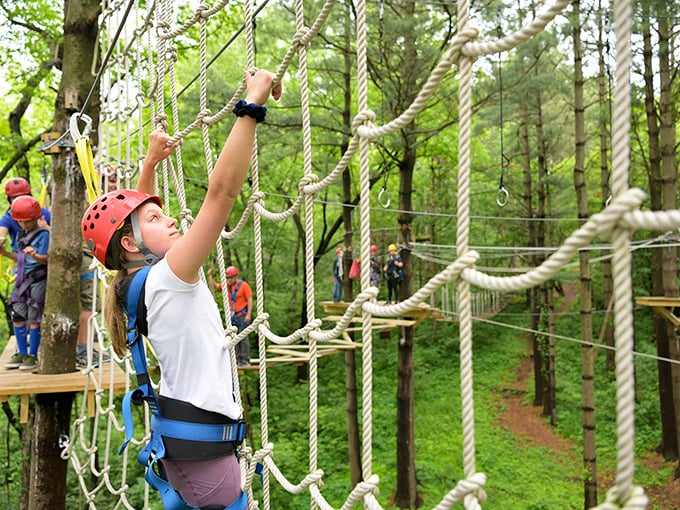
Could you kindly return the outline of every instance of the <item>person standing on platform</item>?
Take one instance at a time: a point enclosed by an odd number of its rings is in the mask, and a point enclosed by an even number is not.
[[[231,314],[231,325],[238,327],[238,333],[240,333],[252,322],[253,296],[252,290],[248,283],[239,278],[239,270],[234,266],[229,266],[226,270],[225,274],[227,279],[227,289],[229,297],[229,303]],[[245,336],[235,347],[236,360],[238,366],[246,366],[250,365],[250,347],[249,336]]]
[[[397,246],[394,244],[389,244],[388,249],[389,253],[387,261],[383,268],[384,270],[388,288],[388,293],[387,304],[391,304],[393,296],[395,303],[399,302],[399,288],[400,284],[403,279],[403,262],[397,251]]]
[[[370,282],[371,286],[378,287],[380,286],[382,266],[383,266],[380,256],[378,254],[378,249],[376,245],[371,245],[370,250]]]
[[[337,302],[341,301],[342,296],[344,275],[343,260],[343,248],[339,246],[336,250],[336,256],[333,261],[332,269],[333,273],[333,301]]]

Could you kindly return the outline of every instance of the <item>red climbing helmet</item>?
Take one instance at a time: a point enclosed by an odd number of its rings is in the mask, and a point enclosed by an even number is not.
[[[42,215],[42,209],[38,201],[30,195],[17,196],[12,202],[11,207],[11,218],[17,221],[29,221],[37,219]]]
[[[228,266],[225,272],[225,275],[227,278],[235,276],[238,276],[239,272],[237,267],[233,266]]]
[[[129,215],[142,204],[148,201],[152,201],[158,205],[163,206],[160,197],[129,189],[123,189],[106,193],[95,200],[88,208],[83,217],[81,225],[83,237],[88,247],[92,251],[93,255],[109,269],[118,269],[122,268],[120,260],[106,259],[109,245],[115,233]]]
[[[5,192],[7,197],[10,198],[16,197],[24,195],[29,195],[31,192],[31,187],[29,183],[26,179],[19,177],[9,179],[5,184]]]
[[[377,245],[371,245],[370,248],[370,252],[373,253],[377,253],[378,250]]]

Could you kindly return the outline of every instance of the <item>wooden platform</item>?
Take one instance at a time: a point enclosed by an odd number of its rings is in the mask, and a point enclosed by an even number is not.
[[[415,324],[407,324],[410,325],[415,325],[427,318],[439,316],[439,310],[432,307],[422,302],[418,307],[405,313],[406,320],[413,320]],[[345,302],[323,301],[319,303],[322,305],[325,312],[331,314],[344,314],[348,307],[351,303]],[[373,322],[380,320],[385,321],[398,321],[404,319],[392,318],[381,318],[373,316]],[[361,321],[361,317],[355,317],[353,320]],[[378,304],[384,305],[386,302],[379,302]],[[390,322],[382,322],[383,325]],[[398,326],[401,324],[394,324],[394,326]]]
[[[635,300],[636,304],[651,307],[664,318],[672,323],[676,327],[680,327],[680,316],[676,313],[680,312],[680,297],[658,297],[636,297]]]
[[[29,399],[30,395],[37,394],[76,392],[81,393],[88,389],[87,399],[88,415],[94,417],[95,407],[94,395],[97,388],[92,380],[87,381],[89,377],[98,375],[99,367],[89,375],[78,370],[70,373],[62,374],[40,374],[36,372],[13,369],[5,369],[4,365],[16,351],[16,345],[12,336],[0,357],[0,402],[7,401],[12,396],[19,395],[21,400],[20,413],[20,423],[26,423],[28,419]],[[118,393],[125,393],[127,377],[125,373],[116,363],[107,362],[101,367],[106,386],[109,390],[110,370],[113,370],[113,392]]]

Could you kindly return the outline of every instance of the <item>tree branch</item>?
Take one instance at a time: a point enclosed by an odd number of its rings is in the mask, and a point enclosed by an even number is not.
[[[30,23],[16,19],[13,16],[6,7],[4,2],[0,1],[0,10],[2,10],[10,24],[20,26],[26,29],[36,33],[49,40],[51,39],[50,34],[44,29]]]
[[[26,153],[38,143],[41,139],[40,134],[38,134],[24,145],[18,148],[16,152],[0,171],[0,181],[4,180],[8,172],[24,157]]]

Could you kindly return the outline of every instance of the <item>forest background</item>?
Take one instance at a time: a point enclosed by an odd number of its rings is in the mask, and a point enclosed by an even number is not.
[[[600,1],[576,2],[543,33],[513,51],[480,61],[475,64],[471,194],[472,202],[471,245],[482,254],[478,266],[500,275],[537,265],[588,216],[601,210],[609,199],[608,170],[614,56],[610,6]],[[588,485],[592,462],[566,468],[549,478],[543,474],[560,464],[513,439],[498,439],[501,401],[495,399],[529,351],[537,368],[524,403],[540,408],[554,428],[580,450],[584,441],[581,346],[536,333],[540,331],[613,345],[608,307],[611,290],[607,245],[598,239],[592,260],[582,258],[543,288],[507,299],[512,303],[494,319],[501,324],[480,325],[475,335],[476,398],[483,470],[491,473],[489,508],[577,508],[593,504]],[[388,243],[400,243],[407,266],[403,294],[409,295],[456,257],[457,80],[453,69],[417,121],[372,147],[372,239],[384,257]],[[53,129],[63,59],[64,9],[82,2],[65,2],[1,2],[3,25],[0,179],[21,174],[35,186],[51,186],[53,160],[39,150],[42,133]],[[382,412],[385,436],[376,438],[386,498],[398,507],[433,506],[462,474],[450,452],[441,466],[436,460],[439,448],[459,448],[457,416],[442,417],[442,409],[457,409],[457,334],[455,325],[425,322],[409,335],[414,347],[417,490],[402,501],[395,450],[394,401],[401,344],[387,341],[376,358],[385,363],[375,374],[387,376],[374,404]],[[677,35],[678,5],[644,0],[635,5],[630,184],[650,193],[649,209],[677,208]],[[446,2],[376,2],[370,2],[369,55],[370,101],[379,122],[390,119],[409,105],[456,32],[456,6]],[[351,134],[349,120],[356,112],[351,65],[353,4],[341,1],[309,51],[315,174],[325,175],[333,168]],[[664,487],[676,468],[680,383],[666,385],[663,374],[670,364],[637,358],[636,448],[643,458],[661,452],[663,469],[640,469],[641,484]],[[297,195],[302,157],[299,81],[292,69],[284,78],[286,93],[259,131],[261,182],[271,209],[288,207]],[[281,224],[264,225],[263,245],[267,275],[265,291],[272,330],[305,323],[303,270],[304,227],[300,216]],[[346,264],[358,255],[357,168],[353,167],[338,185],[318,197],[315,203],[317,299],[331,298],[331,261],[336,246],[346,247]],[[640,232],[633,239],[635,294],[677,296],[677,233]],[[232,94],[245,64],[243,41],[224,36],[240,29],[241,5],[228,6],[209,36],[209,51],[219,56],[209,70],[209,108],[218,108]],[[603,348],[595,359],[597,427],[597,456],[601,473],[611,473],[615,462],[613,351]],[[275,68],[296,29],[292,2],[265,3],[256,25],[257,66]],[[280,407],[280,454],[304,473],[306,446],[293,418],[290,387],[302,376],[298,370],[280,370]],[[540,4],[485,2],[474,5],[474,18],[486,38],[512,31],[534,16]],[[654,358],[670,337],[648,308],[636,312],[636,349]],[[226,244],[226,263],[237,265],[246,278],[254,276],[254,237],[247,232]],[[179,82],[188,83],[196,76],[197,33],[190,33],[177,41]],[[184,166],[189,202],[197,206],[206,187],[202,164]],[[122,184],[134,182],[136,162],[119,155],[108,162],[116,168]],[[11,503],[18,499],[17,461],[8,463],[6,493]],[[202,161],[199,137],[187,137],[183,147],[186,161]],[[329,466],[343,466],[343,460],[331,457],[346,443],[343,427],[329,433],[339,444],[329,448]],[[188,86],[179,109],[193,112],[198,101],[196,89]],[[564,285],[579,286],[579,298],[560,309]],[[336,396],[325,409],[331,422],[344,420]],[[344,380],[334,361],[325,359],[329,384]],[[248,204],[247,186],[232,217],[237,219]],[[537,364],[551,348],[555,349],[554,363]],[[520,471],[531,488],[514,489]],[[454,299],[440,294],[432,303],[436,308]],[[178,19],[191,13],[191,6],[177,6]],[[500,190],[509,192],[506,206],[497,204]],[[345,493],[348,479],[327,490]],[[5,303],[12,288],[6,279],[1,295]],[[216,126],[218,145],[229,126]],[[508,454],[494,451],[509,442],[515,445]],[[11,407],[8,416],[7,441],[18,440],[10,431]],[[674,508],[665,500],[654,502],[660,508]],[[555,496],[556,487],[565,484],[565,495]],[[346,284],[346,298],[359,290]],[[509,329],[508,325],[526,327],[528,332]],[[663,185],[676,193],[661,194]],[[383,208],[385,193],[393,199]],[[500,464],[505,455],[512,465]]]

